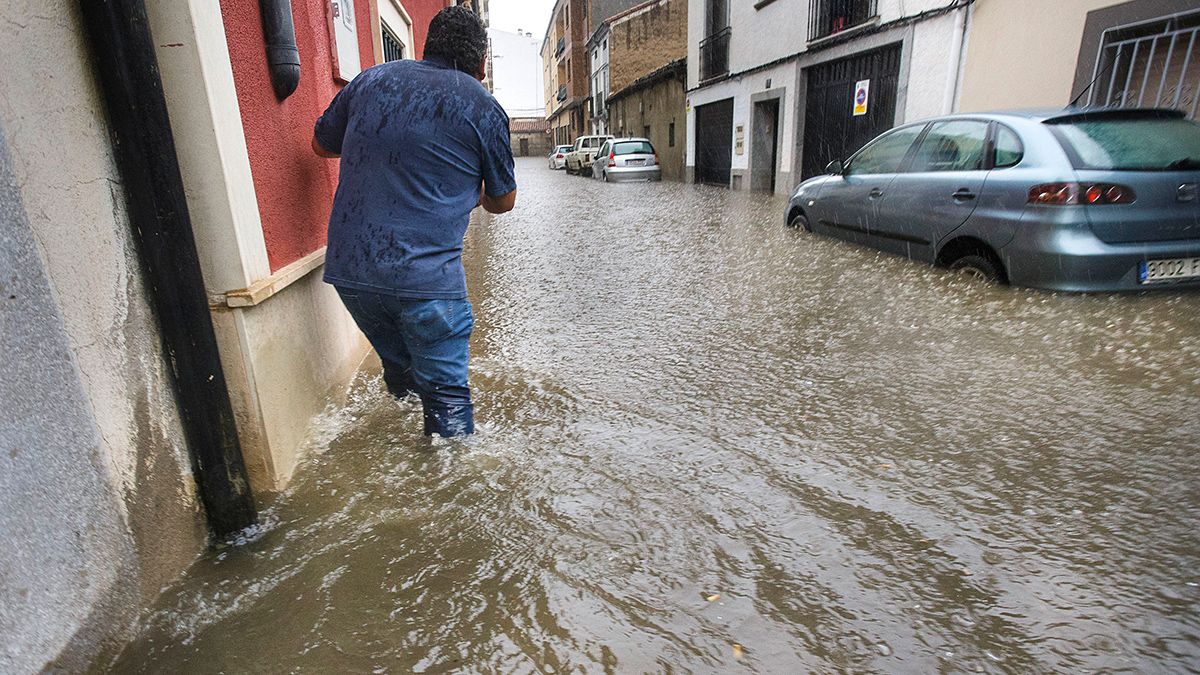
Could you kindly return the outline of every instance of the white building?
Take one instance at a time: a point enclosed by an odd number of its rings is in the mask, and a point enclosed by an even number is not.
[[[591,133],[595,135],[607,135],[609,131],[607,99],[610,91],[609,53],[609,25],[607,21],[595,30],[588,42],[587,47],[589,54],[591,90],[592,95],[591,114]]]
[[[846,157],[870,139],[896,124],[955,111],[960,89],[960,66],[972,4],[963,0],[762,0],[753,3],[724,0],[690,0],[688,47],[688,118],[687,175],[691,181],[786,193],[803,179],[821,172],[829,161]],[[864,99],[856,109],[856,94]]]
[[[512,32],[489,28],[493,69],[493,93],[511,118],[545,117],[545,108],[542,58],[540,53],[541,40],[526,32]]]

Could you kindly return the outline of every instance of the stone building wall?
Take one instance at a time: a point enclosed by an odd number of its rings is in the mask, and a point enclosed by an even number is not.
[[[610,49],[610,90],[614,96],[638,80],[677,60],[685,58],[687,54],[687,18],[688,8],[686,0],[660,0],[652,4],[642,6],[612,20],[609,39]]]

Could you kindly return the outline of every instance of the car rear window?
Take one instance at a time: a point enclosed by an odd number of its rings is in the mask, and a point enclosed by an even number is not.
[[[1118,118],[1082,120],[1051,124],[1051,128],[1058,137],[1077,169],[1101,170],[1155,171],[1200,168],[1200,125],[1182,118]]]
[[[654,154],[654,150],[652,146],[649,142],[640,141],[624,142],[615,144],[613,152],[617,155],[642,154]]]

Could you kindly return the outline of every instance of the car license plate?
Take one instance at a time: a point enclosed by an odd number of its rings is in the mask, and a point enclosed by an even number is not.
[[[646,160],[642,159],[631,159],[626,162],[627,165],[632,166],[643,166]]]
[[[1143,261],[1139,267],[1139,281],[1144,284],[1163,282],[1200,277],[1200,257],[1159,260]]]

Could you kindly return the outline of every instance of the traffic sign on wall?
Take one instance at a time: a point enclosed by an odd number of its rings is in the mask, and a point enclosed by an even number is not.
[[[856,82],[853,104],[853,116],[862,116],[867,114],[869,101],[869,93],[870,79]]]

